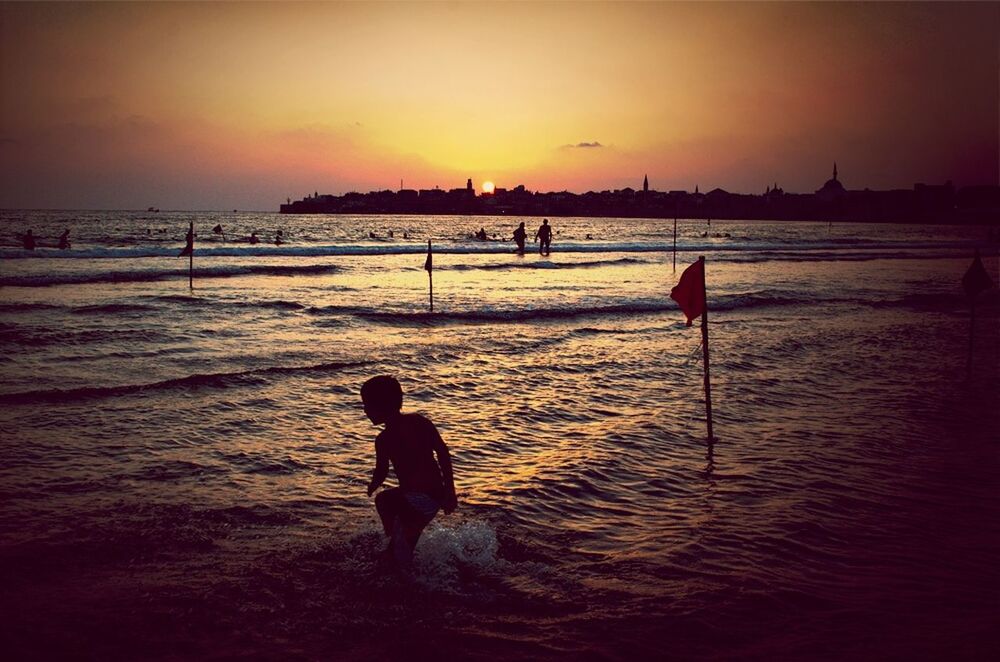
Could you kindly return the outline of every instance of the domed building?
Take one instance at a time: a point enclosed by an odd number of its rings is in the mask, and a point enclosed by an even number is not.
[[[833,177],[825,182],[823,186],[815,192],[816,198],[825,203],[830,203],[841,200],[846,194],[846,190],[838,179],[838,174],[836,162],[833,167]]]

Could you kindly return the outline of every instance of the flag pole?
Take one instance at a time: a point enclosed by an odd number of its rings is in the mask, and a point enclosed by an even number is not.
[[[708,310],[707,301],[707,290],[705,282],[705,257],[700,255],[699,260],[702,264],[702,285],[705,304],[703,310],[701,323],[704,370],[704,384],[707,422],[708,444],[714,443],[711,395],[709,360]]]
[[[676,216],[674,220],[673,231],[673,271],[676,272],[676,253],[677,231],[677,221]]]
[[[433,313],[433,290],[432,267],[431,257],[432,253],[431,240],[428,240],[428,263],[429,293],[429,304],[430,312]]]
[[[191,250],[189,253],[189,288],[193,291],[193,246],[194,238],[193,225],[193,221],[191,221],[189,227],[189,233]]]

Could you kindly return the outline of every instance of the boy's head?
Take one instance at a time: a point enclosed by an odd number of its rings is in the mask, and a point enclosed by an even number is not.
[[[400,384],[394,377],[383,375],[368,379],[361,388],[361,395],[366,415],[376,425],[386,422],[389,416],[400,411],[403,397]]]

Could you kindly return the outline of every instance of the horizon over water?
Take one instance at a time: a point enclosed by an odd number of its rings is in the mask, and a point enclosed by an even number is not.
[[[970,316],[960,282],[976,248],[997,283],[997,248],[984,227],[681,220],[675,272],[671,220],[553,217],[552,256],[513,255],[510,233],[523,219],[531,239],[541,218],[305,215],[241,212],[101,212],[0,210],[0,549],[4,646],[11,658],[200,659],[210,658],[353,659],[438,655],[467,659],[834,659],[990,659],[1000,643],[1000,408],[1000,295],[995,288],[977,298],[972,379],[965,379]],[[376,373],[400,378],[405,408],[431,417],[452,451],[460,508],[434,520],[417,546],[414,581],[401,583],[377,564],[385,542],[365,487],[374,464],[374,436],[360,405],[360,385]],[[668,292],[698,255],[706,256],[715,444],[706,447],[699,323],[690,328]],[[188,259],[176,257],[191,221],[196,229],[193,290],[188,287]],[[427,312],[426,241],[434,245],[434,309]],[[23,251],[16,235],[31,227],[41,248]],[[509,241],[477,242],[469,236],[481,227]],[[71,229],[69,251],[51,247],[65,228]]]

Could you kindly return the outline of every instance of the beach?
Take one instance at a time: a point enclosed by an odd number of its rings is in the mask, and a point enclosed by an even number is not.
[[[998,250],[983,227],[679,220],[675,269],[672,220],[553,218],[552,256],[515,255],[511,241],[473,241],[476,229],[505,238],[524,219],[530,240],[541,218],[295,215],[200,212],[41,212],[0,211],[0,453],[0,544],[5,640],[12,659],[233,659],[373,659],[407,655],[526,659],[988,659],[1000,643],[1000,531],[998,379],[1000,297],[995,289],[978,297],[971,377],[967,373],[969,303],[959,284],[977,248],[996,283]],[[395,375],[404,386],[404,409],[431,417],[452,451],[460,508],[432,522],[416,549],[414,580],[402,582],[377,564],[385,541],[365,489],[374,461],[374,429],[361,411],[360,385],[378,373]],[[705,255],[716,444],[706,445],[699,323],[690,328],[669,293],[685,267]],[[182,247],[189,222],[196,230],[192,289]],[[13,236],[30,226],[43,242],[33,253],[17,247]],[[434,313],[428,311],[427,241],[434,246]],[[71,250],[45,247],[70,227]]]

